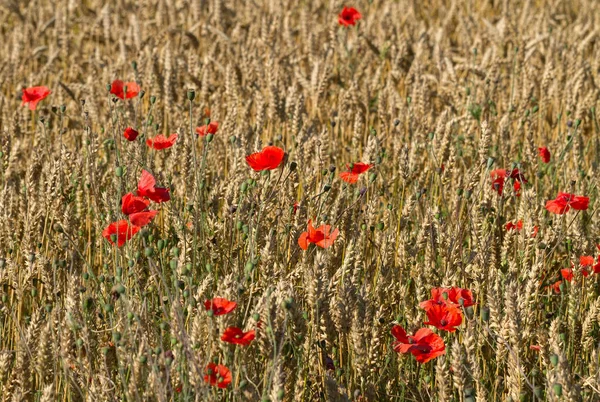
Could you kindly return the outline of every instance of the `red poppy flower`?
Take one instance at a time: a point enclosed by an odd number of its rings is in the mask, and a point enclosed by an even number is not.
[[[150,201],[144,198],[145,197],[136,196],[132,193],[128,193],[123,196],[121,201],[122,209],[123,214],[128,215],[135,213],[140,212],[146,209],[149,205]]]
[[[457,287],[453,287],[449,288],[432,288],[431,291],[432,299],[420,303],[420,307],[427,310],[431,304],[436,304],[440,305],[449,302],[459,306],[461,305],[466,308],[475,305],[472,293],[470,290]]]
[[[456,327],[462,323],[462,314],[459,308],[452,304],[448,303],[430,303],[425,311],[429,320],[423,323],[426,325],[432,325],[441,330],[452,332],[456,331]]]
[[[223,365],[218,365],[212,362],[207,365],[205,371],[206,375],[204,377],[204,381],[208,383],[213,386],[217,385],[216,386],[220,388],[226,388],[231,383],[232,379],[231,373],[229,369]]]
[[[358,20],[362,19],[362,15],[355,8],[351,7],[344,7],[340,14],[338,16],[338,24],[348,27],[349,26],[354,26]]]
[[[299,203],[298,202],[294,202],[293,207],[293,212],[295,215],[299,207]]]
[[[228,327],[225,331],[221,337],[222,341],[230,343],[244,346],[248,346],[255,338],[255,331],[251,330],[247,332],[243,332],[240,328],[236,327]]]
[[[22,94],[22,105],[28,104],[29,110],[35,110],[38,102],[46,98],[51,92],[46,86],[39,86],[33,87],[23,89]]]
[[[215,316],[225,315],[229,313],[235,309],[237,305],[237,303],[233,301],[230,301],[224,298],[220,298],[216,297],[211,300],[206,300],[204,304],[206,311],[211,310]]]
[[[582,267],[592,266],[594,263],[594,257],[592,256],[580,256],[580,258],[579,262]]]
[[[112,244],[115,244],[112,238],[114,234],[116,237],[118,247],[121,247],[137,233],[140,229],[140,227],[132,225],[126,220],[120,220],[120,221],[111,223],[106,227],[102,233],[102,236]]]
[[[497,169],[490,172],[491,177],[492,181],[492,188],[500,195],[502,195],[505,180],[508,175],[505,169]]]
[[[561,274],[562,278],[569,282],[572,281],[573,277],[574,277],[573,270],[570,268],[563,268],[565,269],[561,269]]]
[[[560,280],[551,285],[551,287],[556,294],[560,294],[561,293],[560,288],[561,283],[562,285],[562,281]]]
[[[135,82],[129,82],[125,83],[120,80],[114,80],[111,85],[111,89],[110,92],[122,100],[136,97],[140,91],[140,86]],[[127,89],[125,94],[124,92],[125,86]]]
[[[434,333],[428,328],[422,328],[417,331],[414,336],[408,336],[403,328],[395,324],[391,331],[392,334],[396,339],[393,344],[394,350],[399,353],[411,353],[419,363],[425,363],[441,355],[445,354],[445,345],[443,339],[438,335]]]
[[[551,156],[550,152],[549,152],[548,148],[544,147],[539,147],[538,150],[539,155],[544,163],[549,163]]]
[[[218,122],[210,122],[210,124],[201,126],[200,127],[196,127],[195,132],[200,136],[204,136],[208,134],[215,134],[218,130]]]
[[[156,150],[161,150],[169,148],[174,145],[178,137],[178,133],[172,133],[168,138],[161,134],[158,135],[151,139],[147,139],[146,142],[147,146],[152,148]]]
[[[171,200],[170,199],[169,190],[168,188],[155,187],[156,182],[153,176],[147,171],[143,170],[142,175],[138,183],[138,187],[137,194],[139,196],[146,197],[153,201],[159,203]]]
[[[158,212],[158,211],[154,210],[150,210],[152,211],[139,212],[131,214],[129,217],[130,222],[134,225],[139,227],[143,227],[150,223],[154,218]]]
[[[539,229],[539,228],[537,225],[533,227],[533,228],[532,236],[530,237],[535,238],[537,236]]]
[[[131,142],[136,140],[136,139],[139,134],[139,132],[134,129],[130,127],[127,127],[124,132],[124,134],[123,134],[126,139]]]
[[[371,164],[367,164],[360,162],[358,162],[351,165],[347,165],[348,171],[342,172],[340,174],[340,178],[344,181],[348,183],[353,184],[358,181],[359,175],[367,171],[375,165]]]
[[[310,243],[316,244],[319,247],[323,248],[327,248],[331,246],[337,237],[339,233],[339,229],[335,229],[332,233],[330,225],[322,225],[315,229],[312,225],[312,220],[309,220],[308,223],[307,232],[303,232],[300,236],[298,240],[298,244],[303,250],[307,250]]]
[[[560,192],[554,200],[550,200],[546,202],[545,207],[549,212],[557,214],[563,214],[567,212],[572,208],[576,210],[586,210],[589,205],[589,198],[582,196],[577,196],[573,194]]]
[[[516,224],[509,222],[505,225],[506,230],[509,231],[514,230],[521,231],[523,226],[523,224],[522,220],[518,220]]]
[[[530,350],[541,351],[541,346],[539,345],[530,345]]]
[[[271,170],[278,168],[282,161],[285,155],[284,150],[278,147],[274,146],[266,146],[262,151],[246,156],[246,161],[251,168],[256,171]]]

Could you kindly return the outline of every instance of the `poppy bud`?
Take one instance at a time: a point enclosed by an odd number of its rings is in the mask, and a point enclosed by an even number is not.
[[[241,192],[244,193],[247,191],[248,186],[247,182],[243,182],[240,187]]]
[[[110,92],[111,90],[111,86],[112,88],[111,84],[107,84],[106,86],[106,90]]]
[[[141,90],[138,95],[139,98],[142,99],[143,99],[143,98],[145,95],[145,91],[143,90]]]
[[[108,313],[110,313],[114,311],[114,307],[110,304],[108,304],[108,303],[104,305],[104,310]]]
[[[294,162],[291,162],[289,167],[290,171],[295,171],[297,167],[297,162],[293,161]]]
[[[247,262],[245,266],[245,271],[246,273],[250,273],[254,268],[254,264],[251,262]]]
[[[400,120],[399,119],[395,119],[394,122],[394,126],[398,126],[400,124]]]
[[[242,231],[244,234],[248,234],[249,232],[249,226],[247,225],[243,225],[242,227]]]
[[[280,389],[277,393],[277,398],[279,401],[283,400],[283,399],[285,395],[285,391],[282,389]]]
[[[208,143],[212,142],[214,135],[212,134],[208,134],[206,137],[206,143]]]
[[[153,125],[155,126],[154,127],[155,131],[158,131],[159,129],[159,124],[157,123]]]
[[[487,307],[483,307],[481,310],[481,317],[482,321],[487,322],[489,321],[490,317],[490,309]]]
[[[369,177],[369,181],[370,183],[374,182],[377,176],[377,173],[373,172],[371,173],[370,173]]]
[[[116,176],[118,177],[122,177],[123,175],[123,168],[122,166],[118,166],[115,171]]]
[[[266,177],[270,176],[270,170],[262,170],[261,172],[261,176]]]
[[[145,256],[148,257],[152,256],[153,253],[153,249],[150,247],[146,247],[144,251]]]
[[[410,105],[411,104],[411,100],[412,100],[410,96],[406,98],[407,105]]]
[[[551,354],[550,356],[550,360],[553,366],[557,366],[559,361],[559,359],[558,355],[555,354]]]
[[[60,112],[64,114],[66,110],[66,104],[65,106],[64,104],[60,106]]]
[[[173,271],[174,270],[177,268],[178,261],[176,259],[172,259],[170,262],[170,267]]]
[[[327,192],[330,191],[331,187],[329,184],[325,184],[327,185],[324,185],[323,190],[323,192]]]
[[[383,230],[385,225],[384,224],[383,222],[379,222],[376,226],[377,229],[381,231]]]
[[[156,101],[156,96],[151,96],[150,99],[151,104],[154,105]]]
[[[557,383],[556,382],[553,386],[553,390],[555,394],[559,397],[563,396],[562,395],[562,385]]]
[[[577,128],[577,126],[578,128],[581,123],[581,119],[576,119],[575,124],[576,129]]]
[[[193,101],[195,98],[195,90],[193,89],[188,89],[187,93],[187,97],[189,101]]]

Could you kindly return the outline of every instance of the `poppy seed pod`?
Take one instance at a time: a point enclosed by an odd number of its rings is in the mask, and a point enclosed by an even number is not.
[[[290,171],[295,171],[297,167],[297,162],[293,161],[292,161],[289,166]]]
[[[156,100],[156,96],[151,96],[150,99],[150,101],[152,105],[155,104]]]

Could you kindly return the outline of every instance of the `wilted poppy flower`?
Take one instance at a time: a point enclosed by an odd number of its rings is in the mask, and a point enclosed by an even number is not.
[[[123,214],[128,215],[135,213],[140,212],[146,209],[149,205],[150,201],[144,198],[145,197],[136,196],[132,193],[126,193],[122,198],[121,205]]]
[[[462,323],[462,314],[459,308],[452,304],[448,303],[431,303],[425,310],[429,321],[424,322],[425,325],[432,325],[441,330],[452,332],[454,332],[458,326]]]
[[[200,127],[196,127],[195,132],[200,136],[204,136],[208,134],[215,134],[218,130],[218,122],[210,122],[210,124],[201,126]]]
[[[28,104],[29,110],[35,110],[38,102],[46,98],[51,92],[46,86],[39,86],[33,87],[23,89],[22,94],[22,105]]]
[[[129,141],[135,141],[137,137],[139,134],[139,132],[134,129],[130,127],[127,127],[124,132],[124,137]]]
[[[244,346],[248,346],[255,338],[255,331],[251,330],[247,332],[243,332],[240,328],[236,327],[228,327],[225,331],[221,337],[222,341],[230,343]]]
[[[539,147],[538,150],[539,155],[544,163],[549,163],[551,156],[550,152],[549,152],[548,148],[544,147]]]
[[[332,233],[330,225],[322,225],[315,229],[312,225],[312,220],[309,220],[308,223],[307,232],[303,232],[298,239],[298,243],[300,247],[304,250],[308,249],[309,244],[313,243],[322,248],[327,248],[331,246],[337,237],[339,233],[339,229],[335,229]]]
[[[129,216],[129,219],[132,224],[137,226],[139,227],[143,227],[150,223],[154,218],[158,212],[159,211],[153,210],[149,211],[141,212],[134,213]]]
[[[156,150],[161,150],[169,148],[174,145],[178,137],[178,133],[172,133],[168,138],[161,134],[158,135],[151,139],[147,139],[146,142],[147,146],[152,148]]]
[[[553,289],[554,293],[559,294],[561,293],[560,287],[562,283],[562,281],[560,280],[556,282],[550,287]]]
[[[285,155],[284,150],[278,147],[274,146],[266,146],[262,151],[246,156],[246,161],[251,168],[256,171],[271,170],[278,168],[282,161]]]
[[[570,268],[563,268],[565,269],[561,269],[561,274],[562,278],[569,282],[572,281],[573,277],[574,277],[573,270]]]
[[[586,210],[589,205],[589,198],[582,196],[577,196],[573,194],[560,192],[554,200],[550,200],[546,202],[545,207],[549,212],[557,214],[563,214],[567,212],[572,208],[576,210]]]
[[[170,199],[169,190],[168,188],[155,187],[156,182],[154,178],[150,173],[143,169],[141,177],[138,183],[138,187],[137,194],[139,196],[146,197],[153,201],[159,203],[171,200]]]
[[[231,373],[229,369],[223,365],[218,365],[212,362],[207,365],[205,371],[206,375],[204,377],[204,381],[208,383],[213,386],[217,385],[216,386],[220,388],[226,388],[231,383],[232,379]]]
[[[344,7],[338,16],[338,24],[348,27],[349,26],[354,26],[358,20],[362,19],[362,15],[355,8],[351,7]]]
[[[294,202],[293,207],[292,205],[293,211],[293,212],[295,215],[299,207],[299,203],[298,202]]]
[[[360,162],[358,162],[351,165],[347,165],[347,171],[340,173],[340,178],[344,181],[348,183],[353,184],[358,181],[359,175],[367,171],[375,165],[371,164],[367,164]]]
[[[120,220],[120,221],[111,223],[106,227],[102,233],[102,236],[114,245],[116,240],[118,247],[121,247],[137,233],[141,228],[130,224],[127,220]]]
[[[224,298],[220,298],[216,297],[211,300],[205,300],[204,304],[206,311],[211,310],[215,316],[224,315],[229,313],[235,309],[237,305],[237,303],[233,301],[230,301]]]
[[[113,94],[122,100],[136,97],[139,93],[140,89],[139,85],[135,82],[129,82],[125,83],[120,80],[114,80],[111,85],[110,93]],[[125,91],[125,86],[126,88],[126,94]]]
[[[400,325],[394,325],[391,331],[392,334],[396,339],[393,344],[394,350],[399,353],[411,353],[419,363],[425,363],[441,355],[445,354],[445,345],[442,338],[427,328],[422,328],[417,331],[414,336],[407,336],[406,332]]]

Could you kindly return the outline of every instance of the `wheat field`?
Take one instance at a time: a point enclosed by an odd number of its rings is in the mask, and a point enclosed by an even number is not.
[[[0,11],[0,401],[458,401],[600,401],[600,220],[597,214],[600,177],[599,81],[600,77],[600,8],[595,0],[356,0],[349,4],[335,0],[190,0],[98,1],[5,0]]]

